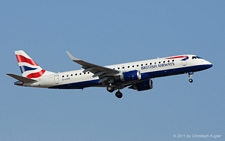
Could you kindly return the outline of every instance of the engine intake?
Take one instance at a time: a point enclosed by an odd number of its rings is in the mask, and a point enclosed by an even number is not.
[[[140,71],[136,70],[132,70],[134,71],[125,72],[121,75],[120,79],[122,80],[120,81],[130,81],[137,80],[141,80],[141,75]]]
[[[152,80],[148,80],[134,84],[128,88],[133,89],[139,91],[141,91],[148,90],[153,88],[153,81]]]

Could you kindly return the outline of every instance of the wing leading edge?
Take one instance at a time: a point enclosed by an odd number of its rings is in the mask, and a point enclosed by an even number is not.
[[[74,57],[70,52],[66,51],[71,60],[77,63],[82,66],[82,68],[85,70],[82,72],[86,72],[85,73],[89,71],[90,72],[94,74],[93,77],[97,77],[102,78],[108,76],[115,76],[115,75],[120,73],[121,72],[110,68],[109,68],[97,65],[84,61]]]

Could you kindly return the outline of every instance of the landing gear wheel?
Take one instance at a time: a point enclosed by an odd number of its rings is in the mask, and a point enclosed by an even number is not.
[[[189,79],[189,82],[192,83],[193,81],[193,79]]]
[[[189,82],[192,83],[193,81],[192,77],[194,73],[195,72],[188,72]]]
[[[118,90],[115,94],[116,97],[118,98],[122,98],[123,94],[119,91]]]
[[[114,91],[114,87],[110,86],[107,86],[107,91],[109,92],[113,92]]]

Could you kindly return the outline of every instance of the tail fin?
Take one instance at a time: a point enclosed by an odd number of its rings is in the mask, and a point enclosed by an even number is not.
[[[19,51],[15,51],[16,58],[18,62],[21,72],[23,77],[30,78],[38,78],[42,76],[47,74],[49,72],[43,69],[31,58],[23,51],[21,50],[17,50]]]

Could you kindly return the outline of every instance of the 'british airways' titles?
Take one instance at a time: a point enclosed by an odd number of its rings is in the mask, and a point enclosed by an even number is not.
[[[141,67],[142,70],[147,69],[152,69],[162,67],[173,66],[176,64],[174,62],[170,62],[168,63],[161,63],[157,65],[158,64],[144,66]]]

